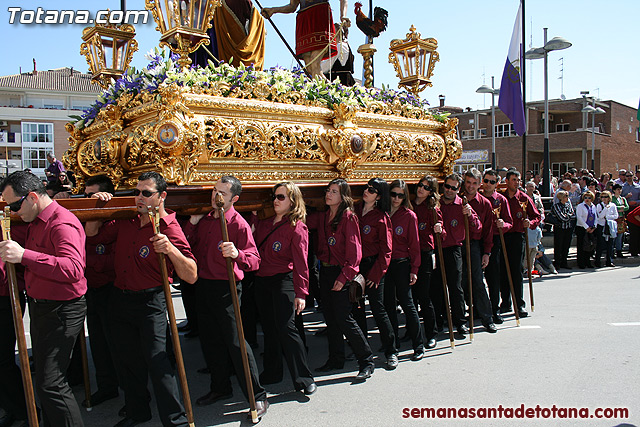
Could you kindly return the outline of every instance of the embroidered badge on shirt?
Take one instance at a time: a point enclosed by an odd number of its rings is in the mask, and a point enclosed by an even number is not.
[[[522,218],[523,214],[520,210],[519,212],[516,213],[516,217],[518,218]]]
[[[279,241],[275,241],[272,246],[273,251],[277,252],[281,250],[282,246],[282,245]]]
[[[362,230],[364,234],[369,234],[371,230],[371,229],[370,225],[364,225]]]
[[[419,223],[418,227],[420,231],[421,230],[425,230],[426,228],[426,223]]]
[[[458,225],[458,221],[457,219],[453,219],[451,222],[451,226],[454,227],[456,227]]]
[[[98,244],[95,249],[96,253],[100,255],[104,254],[106,250],[104,245],[102,244]]]
[[[149,247],[145,245],[140,248],[139,253],[140,257],[145,258],[149,255],[150,251]]]
[[[330,246],[334,246],[336,244],[336,240],[335,237],[332,236],[328,238],[328,243]]]
[[[399,235],[403,234],[403,228],[402,226],[397,226],[399,227],[396,227],[395,232],[398,236]]]

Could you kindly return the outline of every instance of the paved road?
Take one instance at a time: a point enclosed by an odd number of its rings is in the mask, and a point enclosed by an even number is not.
[[[364,384],[354,385],[350,380],[356,372],[356,362],[349,362],[341,372],[316,377],[319,391],[309,398],[293,391],[289,380],[269,388],[271,406],[260,426],[334,425],[339,426],[391,426],[414,425],[463,426],[496,426],[528,425],[591,426],[640,425],[639,363],[640,345],[640,267],[627,266],[597,270],[583,270],[535,279],[535,312],[518,327],[510,320],[501,325],[497,334],[490,335],[477,325],[474,343],[459,339],[452,351],[446,336],[441,336],[437,347],[420,362],[411,362],[408,342],[403,345],[398,370],[391,372],[376,368],[374,376]],[[440,419],[436,420],[403,418],[403,408],[497,408],[500,404],[503,408],[561,407],[582,407],[594,412],[597,408],[620,407],[629,409],[628,418],[608,419],[476,419]],[[194,407],[197,426],[222,425],[251,425],[245,418],[247,406],[236,384],[233,399],[204,408]],[[182,339],[192,400],[208,392],[208,377],[195,371],[204,365],[197,339]],[[326,338],[313,336],[313,332],[323,324],[321,315],[311,312],[305,315],[312,368],[321,365],[326,357]],[[123,399],[115,399],[94,408],[92,412],[84,413],[86,426],[113,426],[119,419],[116,413],[123,403]],[[185,319],[181,304],[175,295],[178,318]],[[379,340],[374,330],[371,340],[373,348],[379,348]],[[154,419],[144,426],[159,425],[154,407]],[[79,400],[83,398],[82,386],[74,389]],[[378,353],[377,366],[383,365],[384,357]]]

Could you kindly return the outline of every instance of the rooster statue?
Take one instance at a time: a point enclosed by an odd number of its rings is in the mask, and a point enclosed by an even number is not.
[[[381,32],[385,31],[387,27],[388,12],[384,9],[379,7],[374,8],[373,20],[370,19],[361,11],[362,5],[359,1],[355,3],[356,24],[359,29],[369,38],[369,42],[372,43],[372,39],[379,36]]]

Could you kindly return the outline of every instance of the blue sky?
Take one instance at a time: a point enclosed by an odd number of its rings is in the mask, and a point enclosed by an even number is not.
[[[392,66],[388,62],[389,44],[392,39],[403,39],[413,23],[423,38],[432,37],[438,39],[440,60],[436,65],[432,79],[434,86],[422,92],[421,97],[438,106],[438,95],[445,94],[447,105],[476,108],[491,107],[491,98],[474,92],[483,83],[490,84],[492,74],[499,85],[518,6],[518,0],[471,0],[445,1],[409,0],[399,1],[377,0],[373,4],[389,10],[389,29],[374,41],[378,51],[375,57],[375,84],[397,87],[397,79]],[[637,51],[637,19],[640,14],[640,3],[636,0],[616,0],[605,2],[590,0],[527,0],[525,45],[541,46],[543,42],[543,27],[548,27],[549,38],[563,36],[574,44],[570,49],[549,53],[549,98],[559,98],[561,94],[561,57],[564,64],[564,95],[568,98],[580,97],[580,91],[587,90],[604,100],[611,99],[636,108],[640,95],[639,69],[640,61]],[[65,0],[52,1],[6,0],[0,14],[3,59],[0,63],[0,75],[17,74],[21,66],[23,72],[32,70],[32,58],[36,58],[38,70],[71,66],[84,72],[88,69],[85,59],[78,54],[83,25],[9,24],[8,6],[34,10],[39,6],[46,10],[120,9],[120,0],[87,1]],[[279,65],[292,68],[294,61],[270,25],[266,22],[267,34],[266,66]],[[158,44],[159,34],[151,18],[149,24],[136,26],[139,48],[132,65],[139,67],[146,65],[144,54]],[[527,100],[543,100],[543,60],[527,61]],[[355,52],[365,38],[356,27],[352,1],[349,1],[349,16],[354,22],[349,35],[349,42],[356,56],[356,77],[361,78],[362,58]],[[294,44],[295,15],[274,15],[274,20],[290,44]],[[127,0],[127,9],[144,10],[144,0]],[[259,0],[264,7],[285,5],[289,0]],[[332,0],[334,19],[338,17],[339,0]],[[364,0],[364,11],[368,13],[368,1]]]

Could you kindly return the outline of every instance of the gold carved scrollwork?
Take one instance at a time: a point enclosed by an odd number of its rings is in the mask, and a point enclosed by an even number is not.
[[[334,163],[341,177],[346,178],[350,176],[356,168],[357,164],[361,163],[375,150],[376,146],[375,142],[370,139],[359,134],[354,129],[339,129],[337,130],[329,130],[323,135],[327,142],[327,146],[328,150],[331,154],[330,163]]]
[[[368,157],[367,162],[376,162],[412,164],[435,164],[442,160],[445,153],[445,142],[441,136],[437,135],[416,135],[405,133],[373,133],[366,136],[370,143],[377,147],[374,153]]]
[[[446,155],[442,166],[445,175],[452,173],[455,161],[461,157],[462,153],[462,143],[457,138],[456,131],[456,127],[458,123],[458,118],[449,118],[446,123],[446,127],[444,133],[445,137]]]

